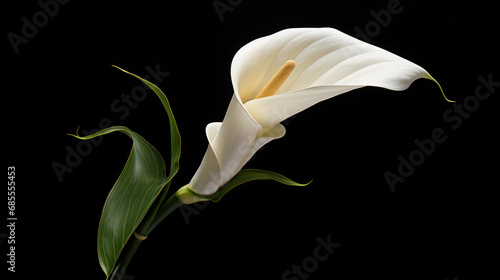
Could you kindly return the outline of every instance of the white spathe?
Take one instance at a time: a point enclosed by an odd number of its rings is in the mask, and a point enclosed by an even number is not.
[[[422,67],[387,51],[354,38],[332,28],[295,28],[283,30],[271,35],[254,40],[240,49],[232,60],[231,75],[234,93],[223,122],[211,123],[205,128],[209,143],[206,153],[199,168],[188,185],[193,191],[203,195],[211,195],[232,178],[241,169],[257,150],[270,141],[285,136],[285,129],[280,122],[319,102],[358,88],[369,86],[381,87],[392,90],[403,90],[409,87],[412,82],[420,78],[432,78]],[[287,60],[295,61],[296,67],[275,95],[269,97],[254,99],[260,91]]]

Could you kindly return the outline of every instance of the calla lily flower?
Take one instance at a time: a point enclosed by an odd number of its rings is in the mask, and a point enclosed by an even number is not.
[[[280,122],[322,101],[356,89],[368,86],[379,87],[399,91],[407,89],[413,81],[422,77],[435,81],[426,70],[414,63],[378,47],[371,45],[331,28],[295,28],[283,30],[271,35],[254,40],[243,47],[234,56],[231,67],[231,75],[234,92],[223,121],[207,124],[206,133],[209,142],[207,150],[199,168],[187,186],[198,194],[206,196],[212,195],[238,173],[253,155],[263,146],[273,140],[283,137],[286,131]]]
[[[367,86],[379,87],[399,91],[406,89],[416,79],[427,78],[439,84],[422,67],[387,51],[356,39],[332,28],[297,28],[287,29],[253,41],[241,48],[232,60],[231,75],[234,92],[223,121],[208,124],[206,128],[208,147],[200,166],[190,182],[176,191],[170,198],[166,199],[173,177],[178,173],[181,147],[181,137],[167,97],[156,85],[130,72],[117,68],[137,78],[149,87],[159,98],[169,119],[171,152],[169,174],[164,160],[160,153],[140,135],[124,126],[112,126],[87,136],[71,135],[84,141],[115,132],[121,132],[130,137],[133,143],[128,159],[120,175],[107,197],[99,224],[97,248],[100,264],[108,279],[122,279],[127,267],[140,245],[154,228],[174,210],[182,205],[209,200],[217,202],[229,191],[240,184],[255,180],[273,180],[289,186],[307,186],[276,173],[263,170],[242,168],[261,147],[273,140],[283,137],[286,132],[282,121],[322,101],[353,90]]]

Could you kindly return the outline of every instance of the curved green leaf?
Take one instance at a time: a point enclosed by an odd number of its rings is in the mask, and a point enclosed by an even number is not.
[[[168,116],[171,134],[171,156],[170,175],[168,176],[172,176],[177,172],[179,168],[179,163],[181,147],[181,140],[176,121],[172,111],[168,100],[164,93],[154,84],[134,74],[113,65],[116,68],[140,80],[153,90],[162,103]]]
[[[294,181],[280,174],[269,171],[256,169],[242,169],[227,183],[223,186],[215,193],[207,197],[214,202],[218,202],[224,195],[235,187],[242,184],[250,181],[259,180],[274,180],[280,183],[291,186],[305,186],[309,185],[312,181],[305,184],[301,184]]]
[[[144,218],[147,212],[165,185],[171,178],[166,176],[166,169],[164,161],[160,154],[154,147],[138,134],[123,126],[110,127],[88,136],[84,136],[72,135],[80,140],[88,140],[106,134],[117,131],[124,133],[133,140],[133,145],[128,159],[118,179],[109,194],[106,200],[99,225],[98,234],[98,255],[100,264],[106,274],[110,275],[115,265],[120,254],[128,240]]]
[[[140,80],[153,90],[162,103],[169,118],[171,141],[170,174],[166,175],[165,163],[159,152],[140,135],[123,126],[110,127],[88,136],[71,135],[82,140],[86,140],[116,131],[126,134],[133,140],[133,145],[128,159],[123,170],[108,196],[103,209],[98,231],[98,255],[100,264],[108,278],[111,274],[117,263],[118,258],[130,237],[144,219],[145,225],[140,225],[146,229],[153,219],[162,201],[158,201],[155,208],[145,221],[146,214],[157,198],[163,200],[172,178],[178,172],[181,144],[180,134],[167,98],[157,86],[146,80],[136,75],[114,66],[122,71],[135,77]],[[163,195],[159,196],[163,189]]]
[[[188,204],[203,201],[210,200],[214,202],[218,202],[225,194],[234,188],[244,183],[256,180],[274,180],[280,183],[291,186],[300,186],[300,187],[309,185],[312,181],[305,184],[298,183],[284,176],[274,172],[256,169],[242,169],[228,182],[212,195],[202,195],[197,193],[188,187],[189,185],[184,186],[177,191],[176,194],[183,203]]]

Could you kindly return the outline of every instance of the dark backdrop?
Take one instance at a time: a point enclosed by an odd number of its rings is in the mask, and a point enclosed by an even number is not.
[[[110,134],[87,150],[66,133],[90,131],[106,124],[125,125],[144,136],[168,159],[168,121],[159,101],[150,93],[131,105],[124,104],[138,82],[110,66],[114,64],[144,77],[152,71],[162,72],[157,81],[170,100],[182,137],[181,169],[173,184],[172,191],[190,181],[206,149],[205,126],[212,121],[221,121],[231,97],[230,64],[235,51],[252,40],[290,27],[333,27],[353,36],[363,31],[363,39],[423,66],[440,82],[448,96],[464,109],[463,113],[442,98],[437,85],[427,80],[419,80],[403,93],[368,87],[322,103],[284,122],[288,135],[264,147],[247,166],[279,172],[301,182],[314,181],[306,188],[287,187],[273,182],[254,182],[238,187],[217,203],[201,204],[175,212],[155,230],[139,250],[128,271],[128,279],[369,279],[482,279],[492,275],[494,262],[487,253],[498,251],[498,232],[494,232],[497,205],[498,134],[497,130],[498,86],[498,26],[494,5],[476,1],[463,5],[455,1],[336,1],[175,1],[105,2],[61,1],[41,13],[44,0],[10,4],[4,10],[3,100],[6,165],[16,167],[16,273],[6,273],[10,280],[31,277],[58,279],[105,279],[97,261],[96,238],[99,219],[105,198],[124,165],[130,149],[130,139],[120,134]],[[384,175],[388,171],[398,175],[398,165],[419,149],[414,141],[431,138],[435,129],[445,133],[447,139],[426,156],[421,164],[408,172],[406,179],[390,187]],[[340,244],[325,261],[313,261],[315,248],[321,244],[320,240]],[[1,247],[2,261],[8,252],[4,226]],[[482,80],[491,82],[481,90],[482,101],[474,95]],[[298,275],[292,267],[305,265],[310,270]],[[397,5],[399,11],[386,18],[388,6]],[[39,27],[22,27],[35,19]],[[79,148],[83,156],[70,156]],[[53,170],[64,165],[65,172]],[[2,272],[9,266],[3,260]]]

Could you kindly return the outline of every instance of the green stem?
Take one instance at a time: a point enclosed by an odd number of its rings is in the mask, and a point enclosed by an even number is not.
[[[154,205],[150,210],[139,226],[137,227],[136,232],[142,235],[147,236],[150,232],[146,232],[149,227],[156,216],[160,208],[163,204],[167,193],[170,187],[171,183],[171,181],[169,181],[163,189],[160,194],[157,198]]]
[[[143,240],[140,240],[133,236],[130,239],[126,246],[122,252],[115,268],[109,279],[110,280],[121,280],[125,275],[126,270],[131,261],[133,257]]]
[[[153,209],[137,228],[135,233],[147,237],[154,228],[164,219],[177,208],[183,204],[175,192],[167,201],[160,205],[155,206]],[[121,280],[125,274],[126,270],[138,248],[143,241],[139,239],[133,234],[122,252],[112,273],[109,280]],[[163,194],[160,201],[166,196]]]
[[[166,202],[161,205],[157,212],[156,216],[150,224],[148,228],[145,232],[144,234],[147,235],[164,219],[172,212],[183,204],[183,203],[179,198],[179,196],[175,192]]]

